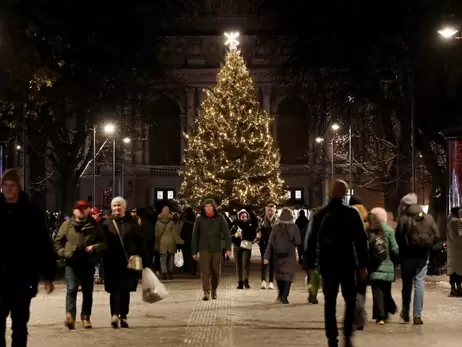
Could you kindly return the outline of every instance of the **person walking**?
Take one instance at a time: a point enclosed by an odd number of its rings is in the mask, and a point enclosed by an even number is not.
[[[269,259],[266,265],[264,261],[264,258],[269,241],[270,235],[275,224],[277,223],[276,206],[274,203],[269,203],[265,208],[265,212],[264,216],[260,219],[258,232],[256,236],[259,246],[260,253],[261,257],[261,289],[274,289],[274,264],[273,259]],[[267,280],[267,272],[268,274],[268,287],[267,285]]]
[[[85,201],[79,201],[74,205],[73,217],[62,224],[54,241],[56,251],[58,255],[65,260],[65,278],[67,287],[66,300],[66,312],[65,325],[71,330],[75,329],[76,309],[77,292],[80,284],[83,298],[82,302],[81,317],[82,324],[85,329],[92,329],[91,317],[93,301],[93,291],[95,266],[100,263],[101,254],[107,247],[105,234],[102,228],[90,214],[90,205]]]
[[[300,210],[297,218],[295,222],[295,223],[300,231],[301,235],[301,239],[304,240],[303,236],[303,232],[307,229],[309,223],[309,219],[307,218],[305,210]],[[299,245],[297,249],[298,253],[299,264],[303,263],[302,259],[303,257],[303,242]]]
[[[17,169],[9,169],[4,172],[1,181],[2,191],[0,195],[0,218],[2,222],[0,233],[1,237],[0,248],[0,277],[2,282],[0,286],[0,347],[6,347],[6,335],[7,317],[11,314],[12,328],[12,347],[26,347],[28,340],[28,326],[31,300],[37,295],[39,279],[43,275],[45,289],[49,295],[54,289],[53,281],[56,269],[56,260],[52,242],[46,225],[45,216],[35,206],[30,203],[28,195],[21,188],[21,178]]]
[[[450,278],[451,290],[449,296],[456,297],[462,296],[462,230],[461,211],[460,207],[452,207],[447,228],[447,274]]]
[[[234,256],[236,267],[236,272],[238,279],[238,284],[237,289],[249,289],[250,287],[249,281],[250,275],[250,264],[253,241],[255,240],[258,223],[249,212],[242,208],[237,214],[237,219],[231,229]]]
[[[292,211],[288,208],[283,208],[277,224],[273,228],[264,258],[264,263],[269,264],[270,259],[273,259],[275,275],[278,287],[278,296],[277,300],[284,304],[289,304],[288,299],[292,282],[297,266],[297,262],[295,249],[302,243],[300,231],[294,222],[294,216]]]
[[[169,208],[165,206],[158,218],[155,228],[156,248],[155,246],[156,251],[159,251],[161,263],[161,270],[164,280],[172,279],[174,268],[174,257],[177,250],[177,245],[184,244],[183,240],[180,239],[179,232],[176,226]]]
[[[357,210],[343,203],[348,187],[344,181],[336,179],[331,189],[331,197],[328,205],[314,215],[312,224],[308,234],[307,250],[305,252],[304,269],[309,272],[319,267],[323,281],[325,328],[329,347],[338,347],[338,333],[336,315],[337,298],[340,285],[345,303],[344,336],[346,347],[353,346],[352,340],[355,315],[357,287],[357,280],[365,280],[367,276],[368,254],[368,241],[363,222]]]
[[[440,237],[438,229],[432,216],[425,214],[418,202],[415,194],[411,193],[402,198],[400,211],[401,213],[395,235],[399,248],[401,268],[401,275],[403,284],[402,289],[402,308],[401,317],[405,323],[410,322],[410,306],[412,295],[412,289],[414,285],[413,319],[414,325],[422,325],[423,321],[421,317],[424,301],[424,282],[428,268],[429,254],[434,245],[438,242]]]
[[[381,221],[375,213],[379,213],[376,207],[366,218],[368,227],[367,230],[369,241],[370,260],[368,269],[373,298],[373,319],[375,319],[377,325],[383,325],[387,322],[389,314],[396,314],[397,307],[393,299],[391,291],[392,283],[395,279],[395,271],[394,260],[397,260],[399,253],[399,249],[395,239],[394,231],[385,222]]]
[[[224,217],[218,213],[216,204],[213,199],[205,199],[202,204],[201,209],[201,213],[197,218],[194,225],[191,247],[193,260],[199,260],[199,264],[202,277],[202,284],[204,295],[202,300],[209,301],[211,292],[211,299],[217,299],[217,290],[219,283],[219,278],[221,270],[221,260],[222,240],[226,251],[226,256],[231,256],[231,237],[228,225]]]
[[[191,248],[193,228],[195,223],[196,217],[192,208],[188,207],[184,212],[182,216],[183,223],[180,234],[180,238],[184,241],[183,251],[184,259],[184,265],[185,271],[193,275],[196,275],[196,262],[192,258]]]
[[[121,197],[115,197],[111,203],[112,213],[103,224],[103,228],[105,232],[107,240],[107,248],[103,255],[103,263],[105,274],[105,279],[104,283],[105,289],[110,295],[111,324],[114,329],[118,328],[120,322],[120,327],[125,328],[129,327],[127,319],[130,303],[130,292],[135,292],[137,288],[141,268],[149,267],[151,265],[150,258],[146,249],[143,237],[137,220],[130,215],[126,213],[127,203],[125,199]],[[141,260],[142,264],[134,264],[137,260]]]

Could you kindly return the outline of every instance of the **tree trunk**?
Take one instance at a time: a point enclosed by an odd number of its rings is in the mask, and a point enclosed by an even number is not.
[[[67,215],[71,215],[72,213],[75,202],[79,199],[80,192],[79,185],[79,180],[72,177],[61,176],[60,187],[60,203],[61,211]]]

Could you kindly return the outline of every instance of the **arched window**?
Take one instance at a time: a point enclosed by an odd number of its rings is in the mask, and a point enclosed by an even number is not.
[[[309,135],[309,125],[308,108],[305,102],[295,97],[290,97],[283,100],[278,106],[277,131],[277,144],[280,150],[282,164],[308,164],[308,159],[309,143],[308,139]]]
[[[150,122],[149,135],[149,161],[150,165],[181,165],[181,131],[180,110],[179,106],[175,100],[166,97],[162,97],[152,102],[148,107],[148,118]]]

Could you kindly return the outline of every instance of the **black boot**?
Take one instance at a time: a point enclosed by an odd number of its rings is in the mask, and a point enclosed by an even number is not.
[[[238,284],[237,289],[243,289],[244,287],[244,282],[242,281],[238,281]]]
[[[249,280],[247,279],[245,280],[244,281],[244,288],[249,289],[250,289]]]
[[[317,299],[316,295],[309,293],[308,299],[308,303],[313,304],[317,304],[319,303]]]
[[[281,299],[281,303],[284,304],[289,304],[288,298],[286,297],[282,297]]]

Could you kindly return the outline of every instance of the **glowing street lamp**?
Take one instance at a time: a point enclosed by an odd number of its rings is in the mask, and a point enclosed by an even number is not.
[[[113,134],[115,131],[115,125],[113,124],[106,124],[103,129],[106,134]]]
[[[128,144],[131,143],[131,138],[127,137],[123,138],[122,140],[124,144]]]
[[[338,131],[340,128],[340,126],[336,123],[335,123],[331,125],[331,129],[334,131]]]
[[[325,140],[321,137],[316,137],[315,141],[317,142],[315,143],[321,143]]]
[[[331,165],[332,175],[331,180],[332,178],[332,185],[333,183],[335,178],[335,174],[334,170],[335,170],[334,164],[335,146],[335,140],[334,142],[335,132],[336,132],[340,129],[340,125],[336,123],[335,123],[331,125],[331,128],[333,132],[334,132],[332,136],[332,151],[331,156],[332,154],[332,160]]]
[[[443,37],[445,39],[450,39],[455,38],[455,36],[459,31],[459,30],[453,27],[446,27],[437,31],[439,35]]]
[[[20,151],[21,150],[21,146],[19,145],[17,145],[16,148],[16,150]]]

